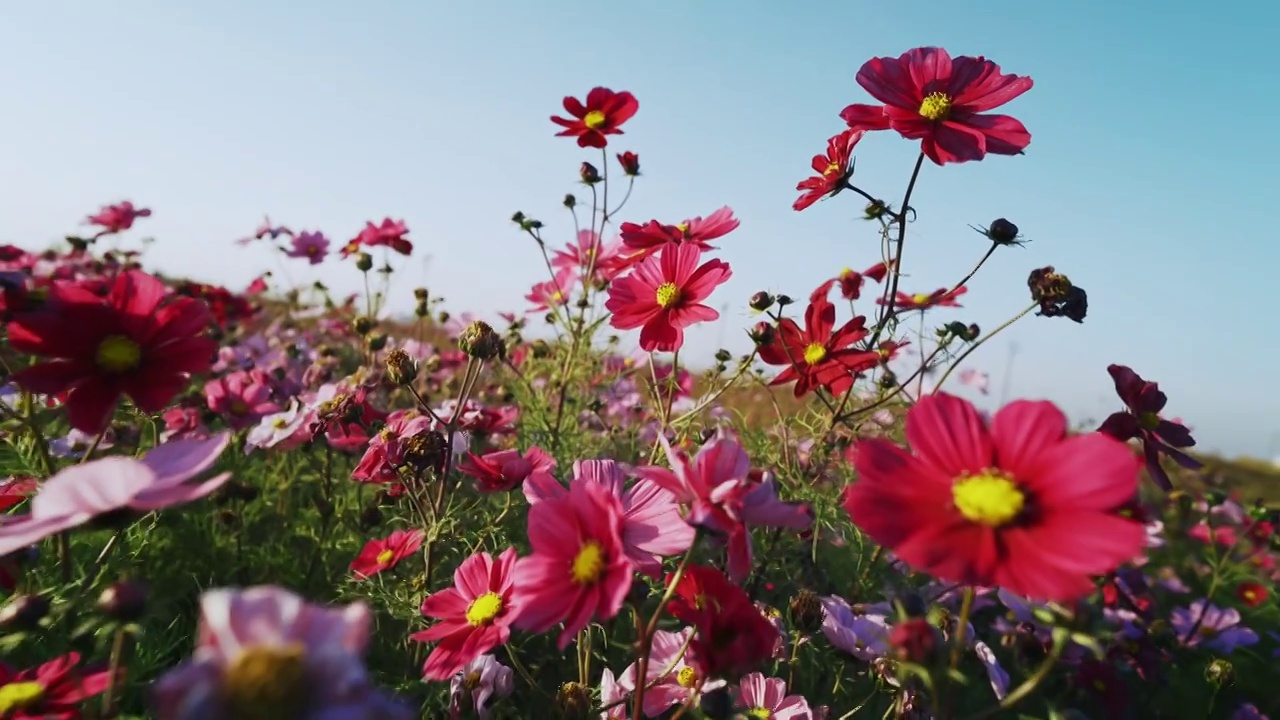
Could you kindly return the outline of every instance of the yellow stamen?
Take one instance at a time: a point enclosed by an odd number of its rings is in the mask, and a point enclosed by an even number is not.
[[[803,357],[805,362],[809,365],[815,365],[823,361],[827,355],[827,351],[824,345],[817,343],[811,343],[804,348]]]
[[[839,172],[841,168],[840,164],[835,162],[830,162],[823,174],[825,176],[829,176],[835,174]]]
[[[385,549],[376,556],[376,564],[383,565],[390,563],[396,554],[391,549]]]
[[[34,681],[26,681],[22,682],[15,682],[0,686],[0,717],[7,718],[17,711],[34,710],[43,699],[45,694],[45,688],[41,683]]]
[[[924,294],[916,294],[911,296],[912,301],[914,304],[921,305],[926,304],[931,300],[931,296]]]
[[[501,596],[493,592],[487,592],[474,600],[469,606],[465,614],[468,623],[475,627],[489,624],[502,612],[504,605]]]
[[[1019,486],[1010,478],[996,471],[989,470],[979,474],[957,479],[952,488],[953,501],[957,509],[966,518],[974,522],[993,527],[998,527],[1015,520],[1025,507],[1026,498]]]
[[[97,348],[95,359],[98,366],[106,372],[116,374],[124,373],[134,369],[140,364],[142,354],[140,346],[131,339],[122,335],[111,335],[104,339]]]
[[[665,309],[671,307],[679,301],[680,297],[680,289],[673,283],[664,283],[657,288],[656,293],[656,301],[659,306]]]
[[[936,92],[925,97],[919,109],[919,114],[926,119],[936,122],[944,121],[948,118],[952,104],[952,99],[944,93]]]
[[[606,123],[607,117],[604,113],[598,110],[591,110],[584,115],[583,120],[583,124],[588,128],[592,130],[597,130]]]
[[[573,581],[580,585],[586,585],[593,584],[599,580],[604,568],[604,554],[600,545],[594,541],[588,541],[580,549],[572,564],[571,573]]]
[[[306,676],[305,649],[299,642],[283,646],[252,646],[243,650],[237,658],[226,669],[223,681],[225,716],[239,720],[277,720],[300,717],[305,709],[310,690]]]
[[[677,675],[677,682],[681,687],[688,688],[693,688],[697,681],[697,673],[694,668],[687,666],[679,671]]]
[[[746,715],[756,720],[771,720],[774,716],[772,712],[766,708],[762,707],[756,707],[748,710]]]

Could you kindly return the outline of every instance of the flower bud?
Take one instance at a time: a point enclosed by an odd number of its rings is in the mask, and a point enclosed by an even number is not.
[[[367,253],[361,252],[357,254],[356,268],[362,272],[367,272],[373,268],[373,258]]]
[[[459,337],[458,342],[459,348],[468,355],[486,361],[503,358],[505,351],[505,346],[502,339],[490,325],[482,321],[474,321],[465,328]]]
[[[589,162],[583,162],[580,167],[580,178],[583,183],[589,185],[593,185],[601,181],[601,177],[597,168]]]
[[[1207,666],[1205,670],[1205,678],[1208,683],[1214,687],[1219,689],[1224,687],[1228,687],[1234,684],[1235,674],[1233,665],[1228,661],[1222,658],[1218,658],[1211,661]]]
[[[624,174],[630,177],[635,177],[640,175],[640,167],[638,155],[630,151],[626,151],[617,155],[617,159],[623,170]]]
[[[574,682],[566,682],[560,686],[555,699],[555,705],[558,715],[566,720],[587,720],[593,704],[591,689],[582,683]]]
[[[566,194],[563,201],[563,205],[567,208],[572,210],[576,205],[576,199],[574,195],[570,194]]]
[[[0,630],[9,631],[31,630],[37,627],[39,622],[46,616],[50,608],[51,604],[48,598],[41,595],[15,595],[0,611]]]
[[[750,332],[749,330],[749,336],[756,345],[761,347],[771,345],[775,337],[775,331],[773,327],[770,323],[762,321],[756,324]]]
[[[769,309],[774,303],[774,298],[768,292],[761,291],[752,295],[749,301],[749,307],[754,311],[763,312]]]
[[[879,200],[875,200],[868,203],[864,209],[864,217],[868,220],[875,220],[881,218],[889,209],[886,204]]]
[[[419,369],[416,363],[402,349],[395,349],[388,353],[385,360],[386,371],[389,380],[396,385],[410,385],[417,377]]]
[[[1004,218],[998,218],[991,223],[986,233],[987,237],[995,243],[1002,245],[1018,244],[1019,240],[1019,229],[1017,225]]]
[[[724,349],[719,349],[715,355],[716,361],[720,363],[728,363],[732,358],[732,354],[728,350]]]
[[[819,596],[810,589],[800,589],[790,600],[788,606],[789,617],[792,625],[798,631],[807,635],[815,633],[822,628],[823,616],[823,609]]]
[[[376,326],[376,321],[366,316],[360,316],[353,319],[351,326],[353,331],[360,336],[364,336],[371,332]]]
[[[370,351],[374,352],[378,352],[385,348],[388,341],[388,336],[385,334],[379,334],[369,337],[367,345]]]
[[[436,468],[442,464],[448,449],[448,444],[443,434],[434,430],[425,430],[411,437],[404,443],[404,457],[406,462],[415,469],[422,470]]]
[[[144,585],[136,581],[122,580],[106,588],[99,596],[96,606],[99,612],[115,620],[123,622],[135,622],[143,616],[147,607],[149,593]]]
[[[419,287],[414,289],[413,293],[415,298],[419,302],[426,302],[429,298],[429,292],[427,288],[423,287]]]
[[[777,304],[781,307],[789,305],[794,303],[794,300],[790,297],[784,294],[779,294],[781,295],[776,296],[776,300]]]

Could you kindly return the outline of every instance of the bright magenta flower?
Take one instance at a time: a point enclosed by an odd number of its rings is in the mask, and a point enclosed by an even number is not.
[[[987,154],[1018,155],[1029,145],[1031,136],[1022,123],[1009,115],[982,114],[1014,99],[1033,87],[1032,78],[1001,73],[999,66],[983,57],[952,57],[942,48],[924,47],[911,50],[897,58],[883,57],[867,61],[857,74],[857,82],[884,106],[852,104],[840,114],[852,129],[869,130],[894,129],[906,138],[922,140],[921,151],[937,165],[983,159]]]
[[[638,100],[629,92],[617,92],[597,86],[588,93],[585,104],[572,96],[566,96],[563,101],[564,108],[573,117],[567,118],[552,115],[551,121],[565,128],[557,136],[576,137],[579,147],[605,148],[608,141],[606,136],[623,134],[620,126],[633,117],[638,110]]]
[[[1124,444],[1099,432],[1068,437],[1066,417],[1050,402],[1016,401],[999,410],[988,425],[970,402],[940,392],[920,399],[907,414],[905,430],[911,453],[884,439],[874,438],[859,442],[854,462],[859,479],[845,490],[844,506],[857,526],[908,565],[945,581],[985,587],[997,586],[1036,600],[1072,601],[1094,590],[1091,577],[1109,572],[1143,553],[1146,532],[1143,525],[1120,513],[1137,493],[1140,463]]]
[[[682,346],[684,329],[696,323],[713,321],[719,318],[719,312],[702,303],[720,285],[727,281],[732,274],[728,264],[719,260],[711,260],[698,266],[702,250],[694,244],[668,244],[655,256],[645,259],[628,275],[615,279],[609,288],[606,308],[613,314],[610,320],[613,327],[622,330],[641,328],[640,347],[649,352],[675,352]]]
[[[533,632],[544,632],[563,621],[564,627],[558,638],[558,647],[563,650],[579,631],[595,619],[606,620],[616,616],[625,601],[633,582],[633,566],[625,551],[622,535],[622,509],[619,500],[601,485],[594,483],[574,483],[565,496],[548,498],[533,505],[528,512],[528,531],[532,554],[519,560],[514,570],[515,586],[513,601],[521,607],[515,625]]]
[[[740,221],[734,216],[731,208],[726,205],[705,218],[700,216],[685,220],[676,225],[668,225],[652,220],[645,224],[623,223],[619,229],[621,240],[624,246],[621,251],[627,261],[633,264],[659,251],[668,244],[686,243],[696,245],[705,251],[717,249],[708,242],[724,236],[741,226]]]
[[[411,639],[421,642],[438,642],[425,662],[422,675],[429,680],[447,680],[469,663],[493,648],[505,644],[509,638],[511,624],[519,614],[520,606],[514,594],[513,574],[517,561],[515,548],[508,548],[495,559],[483,551],[469,557],[455,570],[453,587],[429,595],[421,604],[422,615],[440,620],[426,630],[413,634]]]
[[[90,216],[86,219],[86,223],[99,226],[103,228],[95,237],[118,233],[131,228],[136,219],[151,216],[152,210],[144,208],[136,208],[129,200],[120,203],[103,207],[98,213]]]
[[[105,667],[88,673],[78,666],[81,657],[78,653],[72,652],[35,667],[18,672],[0,661],[0,718],[7,720],[72,720],[81,717],[79,708],[87,699],[103,693],[110,683],[111,674]]]
[[[923,310],[933,307],[962,307],[955,299],[967,292],[967,286],[962,286],[952,291],[946,288],[941,288],[929,294],[910,294],[900,291],[895,296],[894,308],[898,310]],[[886,305],[884,298],[877,299],[877,304]]]
[[[848,129],[829,139],[826,153],[822,155],[815,155],[812,160],[812,167],[816,174],[800,182],[795,189],[804,192],[793,204],[793,210],[800,211],[806,209],[822,198],[836,195],[843,189],[853,173],[852,155],[854,148],[864,134],[863,130]]]

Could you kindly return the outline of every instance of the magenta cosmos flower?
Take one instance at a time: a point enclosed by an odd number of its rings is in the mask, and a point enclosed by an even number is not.
[[[1001,73],[999,66],[983,57],[952,57],[942,48],[924,47],[911,50],[897,58],[882,57],[869,60],[857,74],[856,82],[884,106],[853,104],[843,110],[840,115],[852,129],[869,130],[894,129],[905,138],[922,140],[921,151],[938,165],[984,159],[987,154],[1013,155],[1021,153],[1030,143],[1030,134],[1021,122],[1007,115],[983,114],[1016,98],[1034,86],[1031,78]]]
[[[46,481],[29,503],[29,515],[6,518],[8,522],[0,525],[0,557],[35,543],[49,536],[78,527],[103,516],[127,515],[130,511],[143,513],[193,501],[205,497],[223,485],[231,476],[227,472],[201,482],[187,482],[212,466],[229,441],[231,435],[223,433],[209,439],[173,441],[157,446],[140,460],[121,456],[109,457],[64,469]]]
[[[1066,416],[1050,402],[1016,401],[999,410],[988,424],[970,402],[941,392],[923,398],[907,414],[905,432],[911,453],[884,439],[872,438],[858,443],[855,462],[859,479],[845,490],[844,505],[856,526],[907,564],[941,580],[985,587],[998,586],[1032,599],[1071,601],[1094,590],[1092,576],[1108,573],[1143,552],[1145,528],[1121,513],[1137,492],[1140,464],[1125,445],[1101,433],[1068,436]]]
[[[416,714],[371,685],[361,658],[369,638],[373,615],[362,601],[334,609],[311,604],[289,591],[273,585],[242,589],[217,589],[202,595],[197,647],[191,659],[160,678],[153,689],[153,708],[158,720],[210,720],[214,718],[276,718],[294,720],[411,720]]]
[[[628,275],[615,279],[609,287],[606,307],[612,314],[611,325],[620,330],[641,328],[640,347],[649,352],[675,352],[682,346],[684,329],[696,323],[714,321],[720,317],[717,311],[702,303],[720,285],[727,281],[732,274],[729,265],[717,259],[698,265],[703,250],[692,243],[672,244],[664,245],[660,253],[641,262]]]
[[[469,557],[454,571],[454,587],[430,594],[421,604],[422,615],[440,620],[428,629],[411,635],[411,639],[421,642],[439,642],[426,660],[423,670],[424,679],[446,681],[481,655],[508,642],[511,624],[518,614],[520,606],[513,599],[513,572],[517,559],[515,548],[509,548],[496,558],[482,551]]]
[[[737,583],[744,582],[752,570],[752,547],[749,526],[763,526],[796,529],[807,529],[813,522],[813,513],[807,506],[780,501],[772,479],[754,480],[748,455],[734,437],[722,428],[701,448],[693,459],[673,449],[664,436],[659,438],[667,454],[670,469],[652,466],[636,468],[635,474],[674,494],[677,502],[689,508],[684,519],[689,525],[707,530],[728,542],[728,575]]]
[[[572,483],[595,483],[605,488],[620,501],[622,510],[622,536],[624,551],[640,571],[655,577],[661,577],[661,559],[685,552],[693,542],[695,532],[683,519],[674,495],[651,481],[640,479],[629,488],[625,488],[627,471],[613,459],[575,461]],[[532,505],[547,499],[567,495],[569,490],[548,473],[528,477],[523,487],[526,499]]]
[[[593,617],[602,620],[615,617],[625,601],[633,581],[633,566],[625,551],[622,538],[622,508],[617,498],[596,483],[574,483],[564,496],[544,499],[531,507],[528,513],[528,531],[532,554],[519,560],[515,568],[515,587],[513,601],[522,607],[515,626],[535,632],[544,632],[563,621],[564,627],[558,638],[558,647],[563,650],[578,632],[587,626]]]

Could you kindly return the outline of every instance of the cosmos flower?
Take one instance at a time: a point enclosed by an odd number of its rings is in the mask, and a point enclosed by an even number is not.
[[[311,265],[321,264],[327,255],[330,244],[330,240],[320,232],[311,232],[303,231],[292,238],[291,242],[292,248],[285,253],[287,257],[307,259]]]
[[[571,117],[552,116],[550,121],[565,128],[557,136],[576,137],[579,147],[605,148],[609,140],[606,136],[623,134],[621,126],[638,112],[638,100],[629,92],[617,92],[601,87],[596,87],[589,92],[584,103],[571,96],[566,96],[563,101],[564,108]]]
[[[1195,446],[1195,441],[1184,424],[1159,417],[1167,402],[1167,396],[1159,388],[1158,383],[1146,381],[1127,366],[1112,364],[1107,369],[1113,379],[1117,394],[1125,405],[1125,410],[1112,413],[1097,430],[1125,442],[1134,439],[1141,441],[1147,469],[1154,482],[1167,492],[1174,488],[1160,462],[1161,455],[1167,456],[1183,467],[1192,470],[1201,468],[1202,464],[1177,449]]]
[[[349,565],[358,580],[367,579],[376,574],[392,568],[402,560],[416,552],[421,546],[425,538],[425,532],[415,529],[406,531],[402,530],[393,531],[387,538],[369,540],[358,555]]]
[[[639,344],[642,349],[651,352],[675,352],[683,346],[685,328],[697,323],[715,321],[720,313],[703,303],[718,286],[726,282],[732,274],[728,264],[719,260],[710,260],[700,265],[701,248],[692,244],[667,244],[659,254],[641,262],[627,275],[615,279],[609,287],[606,307],[612,314],[610,322],[613,327],[622,330],[641,329]]]
[[[79,667],[80,655],[74,651],[27,670],[17,671],[0,661],[0,718],[7,720],[70,720],[80,717],[79,708],[84,701],[104,692],[110,684],[111,673],[104,668],[86,672]]]
[[[854,345],[868,335],[863,316],[854,317],[838,329],[834,328],[835,306],[824,299],[812,300],[805,311],[805,328],[801,330],[793,319],[785,318],[778,324],[771,342],[759,345],[759,359],[766,364],[785,367],[771,382],[770,386],[795,382],[794,396],[801,397],[820,386],[838,397],[852,387],[857,374],[880,364],[879,352],[862,350]]]
[[[800,182],[795,188],[803,193],[793,204],[793,210],[802,211],[821,199],[835,195],[844,189],[854,170],[852,155],[855,147],[864,134],[862,130],[848,129],[828,139],[827,152],[821,155],[815,155],[812,160],[812,167],[816,174]]]
[[[454,587],[430,594],[422,603],[421,611],[424,616],[438,620],[433,626],[410,637],[417,642],[437,642],[424,664],[423,677],[430,680],[447,680],[481,655],[507,642],[512,624],[520,613],[521,605],[514,591],[514,571],[517,561],[515,548],[508,548],[496,558],[485,552],[476,553],[463,561],[454,572]]]

